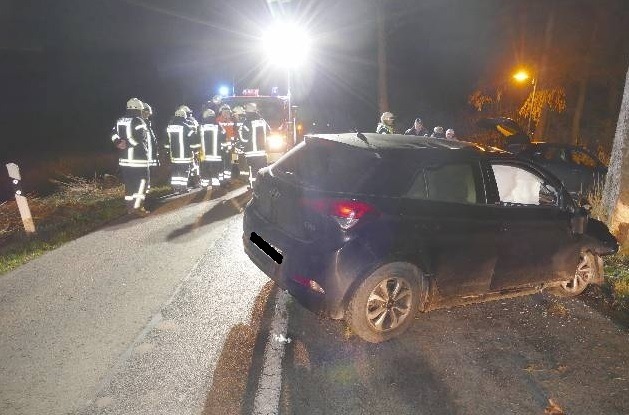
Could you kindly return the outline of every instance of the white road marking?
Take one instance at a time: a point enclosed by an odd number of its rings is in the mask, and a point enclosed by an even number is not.
[[[279,409],[279,403],[282,381],[282,362],[287,341],[286,334],[288,325],[287,304],[290,295],[285,291],[281,290],[278,293],[275,307],[275,311],[271,325],[268,341],[265,349],[263,370],[259,381],[258,388],[254,401],[254,407],[253,414],[260,415],[277,414]]]

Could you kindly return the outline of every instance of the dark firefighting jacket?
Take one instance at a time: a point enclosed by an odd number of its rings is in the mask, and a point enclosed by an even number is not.
[[[202,124],[199,127],[199,133],[201,148],[200,155],[201,153],[200,161],[222,161],[221,155],[222,145],[221,139],[225,137],[219,133],[219,125],[215,123],[215,120],[204,120]]]
[[[266,156],[266,136],[268,129],[268,125],[265,120],[256,114],[247,113],[246,119],[240,127],[239,130],[239,139],[246,157],[262,156]]]
[[[167,126],[168,144],[165,146],[170,149],[170,158],[172,163],[179,164],[191,163],[193,160],[194,152],[201,147],[197,133],[196,126],[183,117],[174,117],[170,124]]]
[[[156,148],[150,134],[149,129],[145,121],[141,117],[130,115],[118,119],[112,131],[111,139],[115,146],[124,141],[127,147],[119,150],[119,165],[127,167],[139,167],[144,168],[157,165]]]

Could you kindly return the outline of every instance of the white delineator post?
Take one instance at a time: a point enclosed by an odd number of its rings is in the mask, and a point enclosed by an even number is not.
[[[18,165],[14,163],[8,163],[6,165],[9,177],[11,178],[15,193],[15,197],[24,227],[27,234],[32,234],[36,233],[35,225],[31,213],[26,197],[22,194],[21,183],[21,178]]]

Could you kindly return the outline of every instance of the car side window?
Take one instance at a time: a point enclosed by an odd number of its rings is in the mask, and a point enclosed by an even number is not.
[[[542,177],[530,171],[518,166],[497,164],[492,164],[492,168],[497,186],[501,205],[508,206],[558,206],[559,198],[557,190],[552,186],[546,183]]]
[[[576,149],[571,150],[570,158],[571,162],[585,167],[591,168],[595,168],[598,164],[596,160],[584,151]]]
[[[436,201],[463,203],[477,203],[477,189],[473,166],[466,163],[457,163],[455,164],[447,164],[427,167],[417,175],[415,180],[408,193],[408,197],[418,199],[424,199]]]

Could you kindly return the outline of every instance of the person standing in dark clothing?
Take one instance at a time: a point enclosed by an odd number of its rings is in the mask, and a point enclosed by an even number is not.
[[[267,123],[258,112],[257,107],[254,103],[250,103],[245,106],[243,117],[244,119],[238,130],[238,134],[241,147],[242,146],[249,170],[249,184],[251,188],[256,180],[256,175],[259,169],[267,166],[266,137],[268,129],[269,128]]]
[[[427,137],[429,136],[429,132],[428,131],[424,126],[421,119],[420,118],[416,118],[412,127],[405,131],[404,135],[410,135],[423,136]]]
[[[219,179],[219,175],[223,170],[223,159],[221,154],[221,150],[219,134],[219,127],[216,121],[215,112],[210,108],[206,108],[202,115],[202,121],[199,128],[199,133],[201,145],[200,156],[200,170],[201,186],[207,188],[210,186],[213,188],[220,185]]]
[[[112,131],[111,139],[119,154],[119,163],[125,188],[125,200],[128,213],[133,214],[145,215],[149,213],[143,206],[150,176],[149,168],[157,165],[153,143],[148,126],[143,117],[144,104],[137,98],[131,98],[127,103],[126,115],[118,119]]]
[[[194,159],[194,151],[201,147],[196,132],[196,125],[190,122],[189,117],[185,109],[179,108],[175,113],[174,117],[167,128],[167,132],[169,141],[166,147],[170,149],[170,157],[172,165],[171,170],[171,185],[173,189],[181,193],[188,192],[188,184]]]

